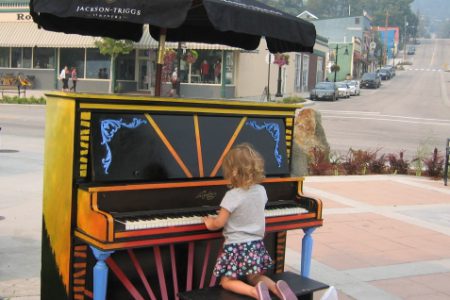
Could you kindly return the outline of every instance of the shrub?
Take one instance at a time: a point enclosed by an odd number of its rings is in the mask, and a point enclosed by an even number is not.
[[[369,163],[369,169],[370,173],[381,174],[385,173],[386,169],[386,163],[387,159],[384,153],[381,156],[377,158],[375,155],[374,159]]]
[[[319,147],[315,146],[310,151],[310,161],[308,164],[308,170],[310,175],[328,175],[330,171],[331,167],[331,165],[328,159],[328,155],[326,151]]]
[[[425,159],[424,163],[426,167],[428,177],[429,176],[435,178],[437,178],[441,176],[443,172],[444,159],[442,155],[439,152],[437,148],[435,148],[431,157],[427,159]]]
[[[306,101],[304,98],[296,96],[292,96],[290,97],[286,97],[282,99],[282,102],[285,103],[302,103]]]
[[[407,174],[408,172],[409,166],[409,162],[406,160],[404,160],[404,150],[400,151],[398,155],[392,153],[387,155],[387,159],[389,163],[389,170],[391,173],[398,174]]]
[[[372,162],[376,159],[377,151],[373,152],[365,150],[355,150],[350,148],[348,152],[344,162],[342,165],[348,175],[353,175],[360,174],[365,175],[368,169]]]
[[[45,98],[43,97],[35,98],[37,97],[32,96],[28,98],[24,97],[12,96],[4,96],[4,97],[0,99],[0,103],[21,104],[45,104],[46,102]]]

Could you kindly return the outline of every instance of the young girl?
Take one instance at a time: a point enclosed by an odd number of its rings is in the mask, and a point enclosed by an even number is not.
[[[263,240],[265,229],[265,218],[264,213],[267,196],[265,189],[260,183],[264,177],[264,161],[261,155],[249,144],[241,144],[231,149],[225,158],[222,166],[224,178],[231,182],[232,189],[226,193],[220,205],[221,207],[217,217],[204,217],[205,226],[210,230],[216,230],[223,228],[224,241],[223,252],[217,261],[214,271],[216,277],[222,276],[220,283],[224,289],[237,293],[249,296],[255,299],[270,300],[269,290],[280,299],[287,300],[298,300],[285,281],[274,282],[262,273],[273,266],[272,260],[264,245]],[[242,281],[244,276],[250,284]]]

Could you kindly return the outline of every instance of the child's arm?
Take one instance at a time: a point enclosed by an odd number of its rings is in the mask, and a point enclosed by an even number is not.
[[[219,212],[217,217],[204,217],[203,219],[208,230],[217,230],[223,228],[226,223],[227,222],[230,215],[230,212],[223,208],[221,208]]]

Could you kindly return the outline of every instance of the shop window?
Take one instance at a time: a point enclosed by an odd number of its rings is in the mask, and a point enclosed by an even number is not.
[[[85,53],[85,49],[81,48],[63,48],[61,49],[60,50],[60,69],[63,69],[66,65],[70,70],[73,66],[77,68],[77,74],[78,78],[84,78],[84,69]]]
[[[55,49],[51,48],[34,48],[34,55],[33,60],[34,68],[38,68],[51,69],[55,68]]]
[[[10,59],[10,48],[0,47],[0,67],[4,67],[8,68],[11,66],[9,65]]]
[[[319,82],[323,81],[324,72],[323,71],[323,57],[318,57],[317,60],[317,66],[316,79],[316,83]]]
[[[119,80],[135,80],[135,58],[136,54],[135,49],[128,54],[122,54],[117,57],[116,62],[116,75],[117,73],[116,79]]]
[[[182,59],[180,61],[180,68],[179,73],[181,82],[190,83],[217,84],[222,84],[222,80],[225,80],[225,84],[234,84],[234,52],[225,52],[225,54],[220,50],[198,50],[188,49],[183,51]],[[178,65],[176,54],[176,50],[168,51],[164,59],[163,76],[164,81],[170,81],[170,76]],[[223,56],[225,59],[225,77],[222,76],[222,64]]]
[[[95,48],[91,48],[86,50],[87,51],[86,56],[86,78],[92,78],[90,79],[97,78],[106,79],[110,77],[108,77],[111,60],[109,55],[104,55],[100,53],[99,49]]]
[[[309,56],[307,55],[303,55],[302,72],[302,81],[301,79],[302,84],[301,91],[304,92],[308,91],[308,87],[309,63]]]
[[[12,48],[11,58],[11,67],[14,68],[31,68],[32,51],[31,48]]]
[[[301,91],[301,65],[302,61],[301,58],[301,54],[296,54],[295,57],[295,92],[300,93]]]

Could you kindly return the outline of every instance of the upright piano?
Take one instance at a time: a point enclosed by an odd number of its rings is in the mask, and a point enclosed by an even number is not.
[[[269,200],[266,209],[266,232],[265,243],[275,262],[274,273],[283,272],[287,230],[302,229],[305,233],[302,243],[301,273],[308,278],[312,248],[312,231],[323,224],[321,200],[307,197],[303,193],[303,177],[290,177],[290,168],[295,112],[302,105],[290,104],[106,95],[55,93],[47,93],[47,106],[45,148],[41,299],[176,299],[179,292],[216,285],[212,270],[223,243],[221,231],[208,231],[201,220],[203,216],[216,214],[221,200],[228,188],[228,182],[223,179],[221,169],[223,158],[232,146],[245,142],[252,143],[265,159],[266,177],[263,183],[267,191]]]

